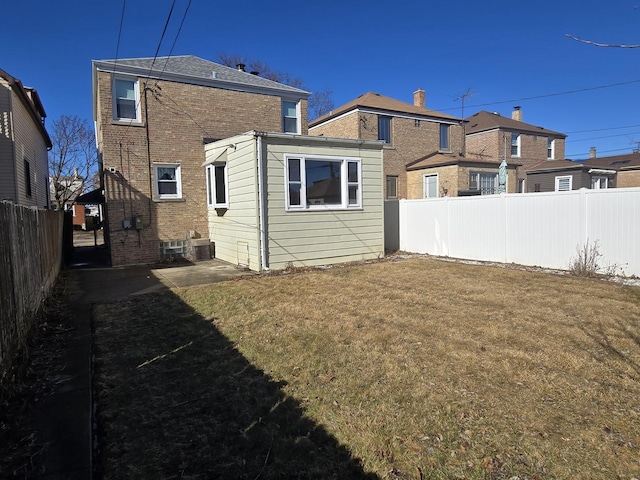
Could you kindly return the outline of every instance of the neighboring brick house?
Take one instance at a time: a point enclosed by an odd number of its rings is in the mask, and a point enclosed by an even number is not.
[[[204,144],[251,130],[306,134],[308,129],[307,108],[308,92],[265,79],[256,74],[245,72],[243,66],[234,69],[193,56],[92,61],[94,118],[102,168],[105,199],[105,236],[110,248],[112,265],[150,263],[169,258],[188,256],[193,239],[204,240],[208,234]]]
[[[410,198],[407,180],[407,166],[417,160],[434,153],[446,153],[459,154],[463,148],[463,132],[460,118],[427,109],[425,105],[425,92],[419,88],[414,94],[413,105],[371,92],[365,94],[310,123],[309,128],[309,135],[369,140],[380,140],[385,142],[384,154],[385,198]]]
[[[24,87],[20,80],[0,69],[0,139],[0,200],[9,200],[17,204],[45,208],[49,207],[49,189],[48,152],[53,145],[44,125],[46,114],[36,89]]]
[[[565,156],[565,134],[557,132],[523,122],[521,108],[516,106],[510,118],[486,111],[481,111],[465,119],[466,125],[466,156],[499,162],[506,158],[507,163],[516,163],[521,164],[517,170],[517,192],[532,191],[525,186],[526,172],[528,168],[547,160],[563,160]]]
[[[408,198],[426,198],[464,196],[494,194],[499,193],[499,163],[493,161],[473,158],[452,154],[443,154],[435,153],[413,162],[406,167],[407,172]],[[516,169],[519,164],[511,163],[506,168],[506,178],[505,193],[516,193]]]

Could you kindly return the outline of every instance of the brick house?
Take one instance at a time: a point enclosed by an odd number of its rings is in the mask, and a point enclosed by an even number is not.
[[[50,207],[49,196],[49,183],[48,152],[52,147],[52,143],[44,125],[46,114],[36,89],[23,86],[21,81],[0,69],[0,116],[3,120],[0,124],[0,201],[9,200],[16,204],[46,208]]]
[[[208,235],[204,144],[251,130],[306,134],[308,129],[307,106],[308,92],[262,78],[257,74],[245,72],[242,65],[234,69],[193,56],[172,57],[98,60],[92,62],[93,108],[105,200],[105,242],[110,248],[112,265],[150,263],[176,257],[188,257],[196,240],[205,241]]]
[[[510,118],[486,111],[481,111],[465,119],[466,125],[466,156],[499,162],[505,157],[508,163],[518,163],[517,174],[517,192],[523,192],[530,189],[525,186],[526,170],[546,160],[563,160],[565,156],[565,134],[522,122],[522,110],[516,106]]]
[[[369,140],[380,140],[385,142],[384,155],[385,199],[403,198],[409,198],[410,189],[407,180],[407,165],[431,154],[457,154],[463,150],[463,129],[459,118],[435,111],[427,109],[425,105],[426,93],[419,88],[414,94],[413,105],[371,92],[362,95],[310,123],[309,128],[309,135]]]

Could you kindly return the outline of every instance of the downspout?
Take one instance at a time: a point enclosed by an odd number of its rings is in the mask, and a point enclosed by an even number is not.
[[[262,140],[262,136],[257,134],[257,148],[258,152],[257,156],[258,188],[259,214],[260,236],[260,245],[261,267],[262,271],[269,271],[269,265],[267,255],[267,244],[266,221],[266,205],[265,182],[263,176],[263,169]]]

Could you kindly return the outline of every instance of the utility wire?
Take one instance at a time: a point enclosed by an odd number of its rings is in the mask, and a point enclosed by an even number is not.
[[[633,81],[620,82],[611,84],[566,91],[553,93],[508,100],[491,102],[482,104],[468,105],[467,108],[471,108],[495,105],[509,103],[519,102],[529,100],[552,97],[585,92],[590,91],[638,83],[640,83],[640,80],[631,80]],[[436,108],[437,111],[445,111],[458,109],[456,107],[442,109]]]
[[[601,131],[612,130],[640,127],[640,124],[636,124],[638,125],[634,125],[615,127],[602,128],[596,129],[583,130],[564,132],[568,134],[577,133],[584,133]]]
[[[598,154],[603,153],[617,152],[621,151],[630,150],[630,148],[623,148],[619,149],[615,149],[609,150],[598,151]],[[586,156],[590,155],[590,151],[586,153],[581,153],[569,154],[565,155],[565,158],[571,157],[575,157]]]
[[[167,67],[168,63],[181,32],[183,26],[188,12],[191,4],[191,0],[189,0],[184,12],[181,22],[169,52],[167,56],[162,70],[155,83],[154,88],[158,85],[158,82],[164,73]]]
[[[583,142],[597,139],[601,139],[617,137],[625,136],[634,135],[640,134],[640,132],[633,132],[629,133],[625,133],[621,134],[611,135],[596,137],[591,137],[583,139],[576,139],[568,140],[564,141],[567,143],[574,142]]]

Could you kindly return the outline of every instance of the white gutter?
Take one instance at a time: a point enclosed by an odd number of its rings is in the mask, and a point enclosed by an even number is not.
[[[257,134],[257,154],[258,186],[259,214],[260,236],[260,245],[261,267],[261,271],[268,271],[269,269],[267,254],[266,216],[265,205],[266,200],[265,195],[265,184],[263,176],[262,136]]]
[[[609,174],[611,175],[616,174],[616,171],[614,170],[603,169],[593,168],[588,171],[589,174],[593,173],[604,174]]]

